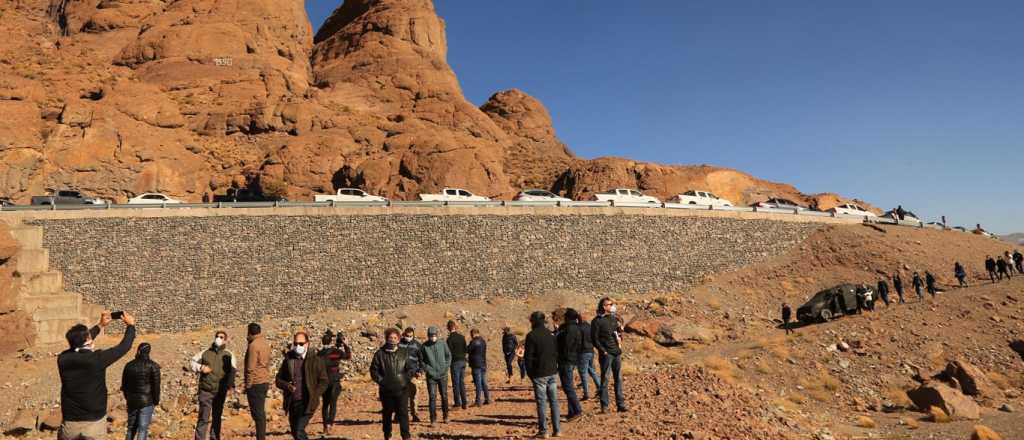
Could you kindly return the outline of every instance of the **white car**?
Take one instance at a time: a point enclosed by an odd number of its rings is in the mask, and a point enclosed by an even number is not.
[[[336,194],[332,195],[314,195],[314,202],[387,202],[386,198],[379,196],[370,195],[361,189],[351,188],[341,188],[336,191]]]
[[[826,211],[832,213],[858,216],[877,217],[877,215],[856,204],[849,203],[837,206]]]
[[[712,193],[704,191],[694,191],[692,190],[675,196],[669,200],[669,203],[712,206],[717,207],[730,207],[734,205],[731,202],[725,199],[720,198]]]
[[[128,200],[128,204],[132,205],[143,204],[151,205],[170,204],[180,204],[184,202],[171,198],[163,194],[157,193],[144,193]]]
[[[512,199],[515,201],[527,201],[570,202],[573,200],[563,197],[561,197],[549,191],[537,189],[528,189],[520,192]]]
[[[780,209],[802,211],[808,210],[808,208],[795,202],[786,199],[778,198],[771,198],[762,202],[757,202],[751,205],[753,207],[759,208]]]
[[[475,195],[468,190],[456,188],[445,188],[438,194],[420,194],[419,199],[423,201],[442,201],[446,202],[453,201],[490,201],[491,199],[487,197]]]
[[[634,189],[618,188],[595,194],[592,199],[596,201],[610,201],[614,204],[625,203],[635,203],[658,204],[662,202],[655,197],[645,195],[639,191]]]

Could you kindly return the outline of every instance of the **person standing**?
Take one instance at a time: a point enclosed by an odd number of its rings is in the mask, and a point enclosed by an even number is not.
[[[957,279],[959,283],[959,287],[964,288],[969,287],[966,281],[965,282],[966,276],[966,272],[964,268],[961,263],[957,261],[954,266],[954,274]]]
[[[912,285],[919,300],[923,300],[922,288],[924,283],[918,272],[914,272],[912,279]]]
[[[588,377],[592,380],[595,386],[595,393],[600,387],[600,380],[593,363],[594,355],[594,346],[592,340],[591,324],[587,316],[582,312],[578,312],[579,318],[577,321],[583,339],[579,356],[579,365],[578,369],[582,384],[583,394],[581,401],[586,401],[590,399],[590,390],[588,381]]]
[[[996,283],[996,274],[997,264],[995,260],[990,255],[986,257],[985,263],[985,267],[990,277],[991,283]]]
[[[131,348],[136,335],[135,318],[126,312],[121,318],[126,326],[122,339],[116,346],[105,350],[95,349],[94,340],[112,320],[112,314],[105,310],[101,315],[99,323],[91,328],[81,324],[71,327],[65,335],[69,348],[56,357],[61,386],[60,399],[62,421],[57,438],[61,440],[107,440],[107,398],[106,369],[124,356]]]
[[[406,348],[399,346],[400,339],[399,331],[392,327],[385,330],[385,344],[374,354],[370,367],[370,377],[378,386],[380,400],[382,407],[382,427],[385,440],[390,440],[393,428],[393,419],[397,419],[400,428],[401,438],[405,440],[412,440],[409,424],[409,416],[407,388],[413,376],[417,370],[414,359]]]
[[[446,342],[440,341],[438,335],[439,331],[437,327],[431,326],[427,330],[428,339],[423,345],[418,357],[421,362],[420,367],[426,375],[429,405],[430,426],[435,428],[437,420],[437,395],[440,394],[441,406],[443,417],[443,422],[447,424],[449,420],[449,406],[447,388],[448,375],[452,362],[452,354]]]
[[[929,294],[934,298],[937,292],[936,284],[936,280],[933,274],[930,273],[930,271],[926,271],[925,276],[925,282],[926,288]]]
[[[895,272],[893,275],[893,284],[898,296],[898,300],[899,304],[905,304],[904,293],[904,289],[903,282],[901,276],[899,272]]]
[[[999,257],[996,259],[997,273],[997,279],[1002,280],[1004,276],[1009,280],[1011,276],[1008,270],[1009,263],[1007,261],[1004,257]]]
[[[792,313],[791,307],[787,303],[783,303],[781,309],[781,315],[783,323],[783,327],[786,335],[792,333],[791,329],[790,324]]]
[[[568,408],[568,414],[567,421],[573,421],[583,415],[583,410],[575,390],[574,373],[578,366],[582,342],[582,333],[577,326],[578,314],[573,308],[566,308],[563,321],[556,333],[556,339],[558,356],[557,360],[559,377],[563,391],[566,397]]]
[[[506,368],[507,384],[511,383],[513,375],[513,362],[517,362],[518,358],[516,352],[519,344],[518,339],[512,332],[510,328],[507,326],[503,328],[502,343],[502,350]],[[525,374],[520,364],[520,374],[521,378]]]
[[[261,326],[257,323],[249,323],[247,330],[247,348],[244,361],[243,382],[251,416],[254,422],[256,440],[265,440],[267,424],[265,408],[267,395],[269,390],[271,375],[270,369],[271,359],[270,345],[262,334]]]
[[[471,371],[475,389],[475,401],[474,406],[481,406],[481,396],[483,396],[483,405],[489,405],[491,401],[486,375],[487,371],[487,362],[486,353],[487,347],[486,342],[478,329],[472,329],[470,333],[471,340],[468,346],[468,352],[469,364]]]
[[[1007,264],[1007,269],[1008,273],[1012,275],[1014,273],[1015,269],[1014,261],[1013,256],[1009,251],[1005,251],[1003,257]]]
[[[597,315],[592,322],[592,340],[599,353],[599,363],[601,371],[600,395],[601,407],[601,413],[607,413],[609,404],[608,382],[613,376],[615,383],[615,392],[617,409],[620,413],[628,411],[625,402],[622,386],[621,361],[622,350],[620,346],[621,336],[621,329],[615,314],[617,309],[614,300],[606,296],[598,302]]]
[[[321,410],[324,434],[329,435],[337,414],[337,404],[341,391],[341,362],[350,360],[353,355],[344,335],[340,333],[335,337],[329,330],[322,338],[322,347],[318,354],[327,371],[328,377],[328,385],[322,397],[323,402]]]
[[[552,431],[555,437],[559,437],[561,432],[560,421],[560,410],[558,400],[556,375],[558,368],[558,354],[556,338],[546,326],[544,312],[535,311],[530,315],[531,330],[525,338],[524,351],[524,361],[528,375],[532,381],[539,427],[537,438],[549,438],[547,411],[550,410]]]
[[[409,409],[412,422],[420,422],[417,412],[417,395],[418,393],[416,380],[422,375],[422,368],[419,357],[421,351],[422,345],[415,337],[415,328],[410,326],[404,330],[399,346],[406,349],[411,359],[416,367],[416,371],[412,379],[408,383],[406,391],[407,404]]]
[[[313,352],[308,351],[308,336],[305,332],[301,331],[294,334],[292,348],[286,355],[276,375],[275,384],[277,388],[281,390],[284,398],[283,406],[288,416],[290,430],[294,440],[308,440],[306,427],[318,407],[320,398],[328,386],[329,379],[326,368],[320,358]]]
[[[884,276],[880,277],[877,283],[877,288],[879,296],[888,308],[889,304],[889,289],[888,282]]]
[[[148,436],[148,431],[156,405],[160,404],[160,393],[161,377],[160,366],[150,358],[151,348],[150,343],[141,343],[138,348],[135,359],[125,365],[122,374],[122,391],[124,395],[128,414],[126,426],[126,440],[146,440]]]
[[[190,362],[191,370],[199,375],[198,403],[199,407],[198,416],[195,432],[195,440],[206,440],[208,431],[210,440],[220,440],[223,410],[229,389],[233,389],[237,365],[235,357],[226,347],[228,339],[228,334],[224,330],[220,330],[215,333],[214,339],[209,348],[195,355]]]
[[[458,324],[452,320],[447,321],[447,327],[449,334],[446,341],[452,356],[451,371],[452,390],[454,407],[460,407],[465,410],[468,405],[467,393],[465,385],[465,372],[467,360],[467,343],[466,339],[458,330]]]
[[[1024,255],[1019,250],[1015,250],[1013,254],[1013,262],[1015,263],[1016,267],[1018,273],[1024,274]]]

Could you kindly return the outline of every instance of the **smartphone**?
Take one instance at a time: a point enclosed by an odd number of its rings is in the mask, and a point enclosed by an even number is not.
[[[111,313],[111,318],[115,320],[119,320],[123,318],[124,312],[122,311],[116,311]]]

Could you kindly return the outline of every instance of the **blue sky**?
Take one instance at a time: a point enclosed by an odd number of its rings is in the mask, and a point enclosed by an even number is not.
[[[951,224],[980,224],[998,234],[1024,230],[1024,6],[1024,2],[996,0],[977,2],[937,0],[873,1],[649,0],[634,2],[595,0],[532,0],[502,1],[435,0],[436,8],[447,23],[451,63],[469,100],[480,105],[495,91],[516,87],[542,100],[551,112],[560,137],[584,158],[612,155],[673,164],[710,164],[735,168],[763,178],[794,184],[804,192],[830,191],[861,198],[887,209],[899,203],[929,220],[946,214]],[[308,0],[307,5],[314,27],[318,27],[340,0]]]

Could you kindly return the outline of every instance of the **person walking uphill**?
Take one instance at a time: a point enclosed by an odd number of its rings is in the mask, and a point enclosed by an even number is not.
[[[125,365],[122,374],[121,388],[124,395],[128,414],[126,426],[126,440],[146,440],[148,436],[148,431],[156,405],[160,403],[161,370],[158,364],[150,359],[151,345],[147,343],[141,343],[138,348],[135,359]]]
[[[121,318],[126,326],[122,339],[116,346],[105,350],[99,350],[94,347],[94,340],[112,320],[112,315],[108,310],[101,314],[99,323],[91,328],[81,324],[70,327],[65,336],[70,348],[58,355],[57,364],[61,384],[60,399],[62,421],[57,438],[61,440],[107,440],[107,400],[106,369],[125,355],[130,349],[134,341],[136,333],[134,317],[126,313]]]
[[[567,308],[564,315],[564,322],[560,325],[556,335],[558,358],[558,372],[561,385],[566,397],[568,408],[568,414],[567,421],[573,421],[583,415],[583,410],[576,393],[573,373],[577,369],[582,343],[582,333],[577,326],[578,314],[573,308]]]
[[[554,437],[559,437],[561,432],[560,417],[560,410],[558,401],[556,375],[558,368],[558,354],[556,337],[548,330],[545,324],[545,316],[543,312],[535,311],[530,315],[531,330],[526,337],[524,347],[524,362],[533,386],[539,428],[536,438],[549,438],[547,411],[550,408],[551,422]]]
[[[936,282],[936,278],[934,276],[930,271],[926,271],[925,276],[925,283],[927,292],[934,298],[937,292]]]
[[[912,284],[917,296],[920,300],[924,300],[922,289],[924,285],[923,281],[918,272],[914,272],[912,279]]]
[[[486,353],[487,347],[486,342],[478,329],[472,329],[470,333],[471,340],[468,346],[468,354],[469,362],[475,389],[475,401],[474,406],[481,406],[481,397],[483,397],[483,405],[489,405],[491,402],[489,390],[486,377],[487,367]]]
[[[237,365],[235,357],[226,347],[228,337],[226,331],[220,330],[215,333],[215,337],[209,348],[195,355],[191,360],[190,365],[192,371],[199,374],[199,382],[198,402],[199,408],[195,434],[195,440],[203,440],[207,438],[207,431],[211,440],[221,440],[221,425],[224,405],[229,390],[233,388]]]
[[[385,331],[385,344],[374,354],[370,367],[370,377],[378,386],[380,400],[382,407],[382,427],[385,440],[390,440],[393,429],[393,419],[398,419],[402,440],[411,440],[412,436],[410,432],[407,388],[418,368],[415,364],[415,358],[408,349],[399,346],[400,339],[398,329],[388,327]]]
[[[783,323],[783,327],[785,331],[785,334],[793,333],[790,326],[790,322],[792,317],[792,312],[791,308],[787,303],[783,303],[781,307],[781,315]]]
[[[987,256],[985,262],[985,267],[990,277],[991,283],[996,283],[996,274],[997,264],[995,260],[991,256]]]
[[[417,412],[417,395],[418,393],[416,380],[422,375],[422,367],[420,366],[419,357],[422,345],[415,337],[415,329],[412,327],[407,327],[404,331],[399,346],[407,350],[417,369],[413,379],[409,381],[406,392],[407,403],[410,413],[412,422],[420,422]]]
[[[583,312],[579,312],[578,325],[583,338],[579,355],[579,364],[578,368],[582,384],[583,394],[581,401],[587,401],[590,397],[590,388],[587,380],[588,376],[593,382],[595,386],[595,393],[600,387],[600,380],[593,363],[594,355],[594,346],[592,340],[591,324],[587,317]]]
[[[1013,261],[1016,267],[1018,273],[1024,274],[1024,255],[1019,250],[1015,250],[1013,254]]]
[[[278,370],[275,381],[276,387],[281,390],[284,397],[283,406],[288,416],[290,429],[293,440],[307,440],[306,427],[320,403],[320,399],[328,386],[329,378],[326,367],[315,352],[308,352],[308,334],[300,331],[293,336],[293,348],[287,353]]]
[[[341,391],[341,376],[340,363],[351,359],[352,353],[345,336],[339,333],[336,338],[329,330],[322,338],[322,347],[318,354],[328,372],[328,385],[322,397],[323,401],[321,414],[323,423],[323,431],[325,435],[329,435],[337,414],[337,404]]]
[[[880,277],[877,283],[877,289],[879,296],[885,304],[887,308],[890,304],[889,299],[889,289],[888,282],[884,276]]]
[[[271,352],[269,344],[263,335],[260,325],[256,323],[249,323],[247,330],[247,338],[248,344],[244,360],[244,368],[243,383],[251,415],[254,420],[256,440],[265,440],[267,424],[265,406],[271,378],[270,366],[271,362]]]
[[[954,274],[959,283],[959,287],[965,288],[969,286],[965,280],[967,275],[965,270],[961,263],[957,261],[954,266]]]
[[[903,282],[901,276],[899,272],[895,272],[892,277],[893,281],[894,289],[896,290],[898,297],[898,304],[905,304]]]
[[[617,411],[622,412],[628,411],[625,402],[622,385],[621,359],[622,351],[620,346],[621,332],[619,324],[615,314],[617,309],[615,302],[610,298],[606,297],[599,300],[597,315],[592,322],[592,340],[599,353],[599,362],[601,373],[600,395],[601,413],[607,413],[609,404],[608,382],[613,376],[615,383],[615,392]]]
[[[467,360],[467,342],[465,338],[458,330],[458,324],[452,320],[447,321],[447,327],[449,334],[446,341],[452,356],[451,371],[452,390],[454,407],[460,407],[465,410],[468,405],[467,393],[465,385],[465,372]]]
[[[508,326],[503,328],[502,345],[502,350],[506,368],[507,384],[511,383],[513,375],[513,362],[519,363],[520,377],[521,378],[525,376],[525,371],[523,368],[522,361],[516,354],[519,343],[518,339]]]
[[[430,426],[435,428],[437,420],[437,394],[440,394],[441,404],[444,424],[449,422],[449,406],[447,390],[447,376],[452,363],[452,355],[447,343],[439,340],[437,327],[431,326],[427,330],[428,340],[423,344],[418,358],[420,362],[419,368],[425,373],[428,391]]]
[[[997,275],[998,280],[1003,280],[1004,276],[1008,279],[1011,279],[1011,275],[1008,271],[1008,263],[1004,257],[1000,257],[996,259]]]

